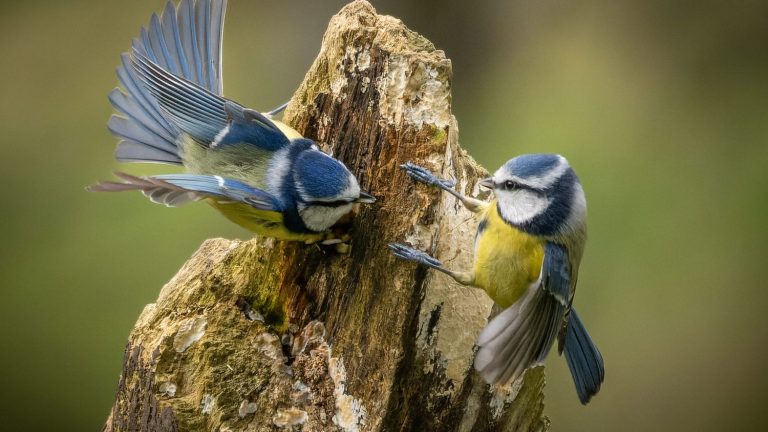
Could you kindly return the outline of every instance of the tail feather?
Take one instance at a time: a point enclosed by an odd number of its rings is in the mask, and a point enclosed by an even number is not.
[[[196,201],[208,198],[215,198],[219,203],[230,202],[245,203],[257,210],[275,213],[281,213],[284,209],[281,202],[271,194],[235,179],[229,179],[218,176],[191,174],[170,174],[140,177],[121,172],[114,173],[123,182],[105,181],[88,187],[87,191],[98,192],[118,192],[132,190],[139,190],[152,201],[171,207],[179,206],[191,201]]]
[[[142,28],[140,36],[133,41],[133,49],[167,71],[192,82],[220,96],[223,89],[221,67],[221,48],[226,0],[182,0],[177,7],[169,0],[161,17],[154,13],[147,28]],[[174,164],[182,163],[177,143],[181,130],[172,122],[142,81],[126,53],[122,57],[122,63],[116,72],[123,90],[115,90],[110,95],[110,101],[119,114],[109,121],[109,130],[121,140],[116,156],[118,160],[130,162],[158,162]]]
[[[94,192],[117,192],[133,190],[137,190],[142,191],[145,196],[155,203],[163,204],[169,207],[177,207],[191,201],[201,200],[205,197],[196,193],[196,192],[165,181],[156,177],[138,177],[130,175],[126,173],[117,172],[116,175],[125,182],[106,181],[88,187],[87,190]]]
[[[603,358],[599,351],[590,338],[576,311],[572,309],[570,315],[566,332],[565,353],[566,360],[574,381],[577,393],[582,404],[586,404],[599,391],[605,375]]]

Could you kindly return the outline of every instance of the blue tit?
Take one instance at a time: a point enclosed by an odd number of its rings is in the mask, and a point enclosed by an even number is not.
[[[526,369],[543,363],[556,339],[560,353],[564,353],[580,400],[584,405],[598,392],[604,377],[604,361],[572,305],[580,263],[586,240],[586,202],[583,189],[575,172],[563,156],[546,154],[520,155],[507,162],[490,178],[480,181],[482,186],[493,190],[495,199],[488,203],[461,194],[452,189],[452,182],[438,178],[424,168],[409,163],[403,166],[409,175],[420,181],[440,188],[454,195],[470,210],[476,213],[479,221],[474,247],[474,263],[471,271],[461,272],[448,269],[440,262],[425,253],[401,244],[389,245],[396,256],[422,264],[447,274],[459,283],[483,289],[495,303],[504,309],[488,323],[477,339],[478,350],[474,366],[489,384],[503,384],[517,380]]]
[[[272,117],[285,106],[266,114],[247,108],[222,96],[221,49],[226,0],[182,0],[176,7],[170,0],[161,16],[153,15],[147,29],[142,28],[139,37],[133,40],[131,53],[124,53],[117,74],[122,89],[115,88],[108,97],[117,112],[109,121],[109,130],[120,140],[116,152],[117,160],[123,162],[163,163],[183,166],[187,173],[141,177],[118,173],[122,182],[103,182],[88,188],[94,191],[140,190],[154,202],[175,206],[198,200],[206,201],[233,222],[255,233],[284,240],[337,243],[329,229],[357,203],[371,203],[376,199],[361,190],[356,177],[339,161],[319,150],[315,143]]]

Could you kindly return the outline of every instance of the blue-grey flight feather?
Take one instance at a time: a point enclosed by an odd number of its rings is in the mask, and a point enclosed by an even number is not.
[[[212,142],[222,129],[226,128],[228,121],[228,117],[224,108],[226,100],[201,87],[167,72],[149,59],[135,50],[132,57],[134,67],[150,94],[159,104],[175,125],[201,143],[207,145]]]
[[[121,114],[112,116],[108,124],[109,130],[126,143],[133,143],[132,150],[118,146],[117,158],[121,161],[144,161],[144,155],[143,148],[160,150],[166,153],[162,160],[174,164],[182,164],[175,141],[180,129],[172,125],[163,115],[160,108],[154,99],[147,91],[130,64],[127,54],[123,54],[122,59],[122,65],[117,71],[118,78],[126,93],[116,88],[110,95],[110,101]],[[141,129],[152,131],[156,136],[143,140],[124,133],[126,129],[132,130]],[[129,122],[132,127],[128,128],[121,124],[122,120]]]
[[[159,148],[170,153],[175,153],[175,145],[167,144],[175,139],[174,132],[169,132],[170,126],[167,127],[155,121],[146,110],[136,104],[129,96],[117,89],[114,89],[109,95],[109,99],[113,106],[125,114],[125,120],[130,120],[133,124],[149,131],[155,135],[158,139],[154,139],[158,144]]]
[[[164,151],[135,142],[126,140],[121,140],[118,144],[115,155],[118,160],[125,162],[162,163],[173,164],[177,163],[175,157]]]
[[[161,17],[154,13],[147,28],[141,30],[140,37],[133,41],[133,50],[168,72],[206,89],[215,95],[221,95],[223,90],[221,49],[226,6],[226,0],[182,0],[177,7],[168,2]],[[157,162],[181,164],[177,139],[182,130],[167,118],[157,101],[145,86],[125,53],[117,73],[122,89],[110,95],[110,100],[119,114],[109,122],[109,130],[121,140],[116,155],[119,161],[138,162]]]

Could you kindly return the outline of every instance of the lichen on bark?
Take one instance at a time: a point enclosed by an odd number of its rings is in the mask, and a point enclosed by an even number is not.
[[[530,370],[522,381],[506,388],[490,389],[472,370],[475,337],[486,323],[493,304],[482,291],[457,285],[446,276],[394,259],[385,246],[392,241],[405,241],[460,269],[471,265],[471,246],[475,228],[471,215],[452,198],[412,182],[398,167],[409,159],[457,180],[458,188],[477,197],[477,180],[488,173],[458,146],[458,125],[451,112],[451,63],[440,49],[393,17],[378,15],[370,4],[361,0],[350,3],[331,19],[317,58],[287,108],[284,120],[342,161],[357,175],[363,189],[378,197],[376,205],[359,208],[350,223],[351,249],[345,256],[320,247],[258,238],[244,242],[219,239],[206,241],[140,316],[127,344],[116,400],[104,429],[108,431],[151,430],[265,431],[286,429],[312,431],[455,430],[469,431],[546,430],[549,424],[543,414],[544,368]]]

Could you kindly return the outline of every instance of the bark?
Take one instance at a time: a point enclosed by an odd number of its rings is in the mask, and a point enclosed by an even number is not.
[[[286,111],[285,120],[348,165],[365,189],[379,198],[376,204],[359,208],[347,227],[351,236],[351,251],[342,255],[329,248],[257,238],[246,242],[217,239],[206,241],[140,316],[127,343],[116,399],[104,431],[269,431],[283,428],[310,431],[340,430],[349,431],[445,430],[450,431],[546,430],[549,422],[543,415],[544,368],[531,369],[520,383],[502,388],[489,388],[473,370],[474,341],[491,312],[492,304],[483,291],[460,286],[445,276],[393,258],[385,246],[392,241],[406,242],[429,252],[453,268],[466,269],[471,265],[475,220],[454,198],[413,182],[398,166],[410,160],[457,179],[458,188],[477,197],[477,180],[487,174],[458,145],[458,127],[451,113],[451,64],[442,51],[392,17],[377,15],[370,3],[355,0],[332,17],[319,54]]]

